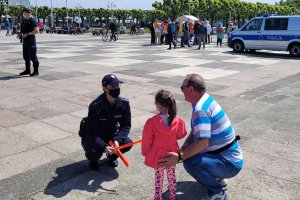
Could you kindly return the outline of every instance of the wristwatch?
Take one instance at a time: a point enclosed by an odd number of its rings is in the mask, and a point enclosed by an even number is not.
[[[178,158],[178,163],[182,163],[183,161],[182,156],[181,158],[181,153],[179,151]]]

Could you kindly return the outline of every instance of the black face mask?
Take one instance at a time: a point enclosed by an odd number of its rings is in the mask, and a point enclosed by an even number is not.
[[[117,89],[109,89],[109,95],[114,98],[117,98],[120,94],[120,88],[115,88]]]

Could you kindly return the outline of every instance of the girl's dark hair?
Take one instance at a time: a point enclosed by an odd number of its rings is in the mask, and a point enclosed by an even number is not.
[[[162,106],[168,108],[168,112],[169,118],[168,116],[168,121],[169,127],[176,116],[177,115],[177,111],[176,102],[170,91],[164,90],[163,89],[158,91],[155,97],[155,103],[159,103]]]

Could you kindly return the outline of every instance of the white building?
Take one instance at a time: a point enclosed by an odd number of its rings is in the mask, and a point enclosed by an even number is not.
[[[30,1],[28,0],[0,0],[0,4],[3,4],[4,3],[10,6],[23,5],[26,7],[30,7]]]

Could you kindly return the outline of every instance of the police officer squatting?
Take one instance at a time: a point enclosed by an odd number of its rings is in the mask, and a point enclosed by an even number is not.
[[[89,160],[89,166],[91,170],[99,170],[99,165],[98,161],[102,156],[105,153],[112,167],[118,167],[118,157],[115,153],[115,147],[133,142],[128,136],[131,128],[131,112],[129,102],[127,99],[120,97],[120,83],[122,83],[114,74],[108,74],[103,77],[102,81],[103,93],[92,102],[89,106],[88,116],[81,121],[79,134],[81,137],[81,143],[84,150],[86,158]],[[123,153],[128,152],[131,148],[131,146],[120,150]],[[113,145],[109,145],[109,141],[112,141]]]
[[[39,66],[39,62],[36,54],[37,54],[36,38],[35,35],[39,32],[38,25],[37,21],[33,18],[31,14],[31,10],[27,8],[23,9],[23,16],[24,18],[21,24],[21,28],[20,37],[21,41],[23,41],[23,57],[25,61],[25,71],[21,72],[20,76],[26,75],[35,76],[39,75],[39,71],[38,70]],[[34,70],[32,74],[31,72],[31,61],[33,64],[33,68]]]

